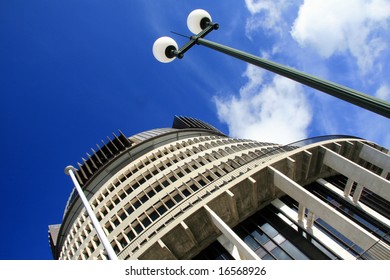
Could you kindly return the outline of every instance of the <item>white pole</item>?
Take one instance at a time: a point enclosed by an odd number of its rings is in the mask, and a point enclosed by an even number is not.
[[[90,205],[84,193],[75,176],[74,170],[75,171],[76,169],[72,166],[67,166],[65,169],[65,173],[70,176],[77,191],[88,214],[100,240],[107,253],[109,259],[112,260],[116,260],[118,259],[116,254],[110,244],[107,237],[104,232],[101,226]]]

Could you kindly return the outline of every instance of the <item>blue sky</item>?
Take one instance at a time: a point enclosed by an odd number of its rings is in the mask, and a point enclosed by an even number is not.
[[[183,58],[166,65],[155,61],[151,51],[154,41],[161,36],[173,36],[180,46],[187,40],[169,33],[173,31],[190,35],[186,25],[186,17],[193,9],[202,8],[208,10],[221,29],[208,35],[208,39],[243,50],[327,79],[390,101],[390,25],[390,0],[301,1],[271,0],[182,1],[176,0],[153,1],[137,0],[94,1],[80,0],[15,0],[0,2],[0,93],[2,98],[0,116],[2,157],[0,169],[2,180],[0,204],[2,214],[0,259],[51,259],[47,238],[47,225],[61,222],[64,207],[72,188],[71,180],[63,172],[66,165],[75,165],[93,147],[120,129],[127,136],[149,129],[171,126],[174,115],[184,115],[203,119],[231,136],[286,143],[308,137],[330,134],[349,134],[365,138],[390,148],[390,124],[388,119],[302,86],[201,46],[195,46]]]

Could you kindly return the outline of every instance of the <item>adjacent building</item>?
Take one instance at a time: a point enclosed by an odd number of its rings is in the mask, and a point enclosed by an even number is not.
[[[205,122],[189,117],[175,117],[172,128],[156,129],[127,137],[121,132],[103,145],[92,150],[78,166],[76,176],[94,212],[119,259],[340,259],[390,259],[390,159],[389,150],[367,140],[349,136],[328,136],[309,139],[287,145],[231,138]],[[54,259],[106,259],[107,255],[77,194],[73,190],[66,207],[61,225],[49,226],[49,237]]]

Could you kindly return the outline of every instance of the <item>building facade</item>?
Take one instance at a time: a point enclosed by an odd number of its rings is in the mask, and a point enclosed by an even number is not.
[[[76,176],[118,259],[390,259],[390,157],[388,149],[366,140],[349,136],[329,136],[310,139],[288,145],[281,145],[250,140],[230,138],[208,124],[196,119],[185,117],[175,117],[172,128],[150,130],[130,137],[121,134],[90,153],[77,168]],[[61,225],[49,225],[49,239],[54,259],[107,259],[107,255],[77,194],[73,190],[66,207]]]

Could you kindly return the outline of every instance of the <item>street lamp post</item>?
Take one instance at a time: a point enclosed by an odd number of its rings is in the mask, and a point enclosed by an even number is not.
[[[88,215],[89,216],[97,234],[103,246],[106,251],[107,255],[110,260],[118,260],[118,259],[115,252],[111,246],[111,245],[100,224],[89,203],[81,187],[78,182],[76,177],[75,174],[76,169],[72,166],[67,166],[65,169],[65,173],[70,176],[82,202],[82,203],[86,210]]]
[[[153,46],[153,53],[156,59],[164,63],[172,62],[176,57],[181,59],[188,50],[196,44],[201,45],[226,54],[244,61],[270,71],[288,78],[333,96],[388,118],[390,118],[390,103],[374,97],[349,88],[335,83],[324,80],[314,76],[274,62],[256,56],[227,46],[204,39],[205,36],[212,31],[219,28],[218,24],[212,22],[210,14],[203,10],[198,9],[190,13],[187,19],[188,28],[196,35],[190,37],[189,42],[179,49],[177,44],[172,38],[164,37],[157,39]]]

